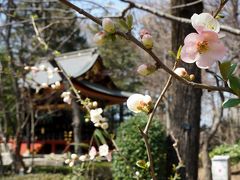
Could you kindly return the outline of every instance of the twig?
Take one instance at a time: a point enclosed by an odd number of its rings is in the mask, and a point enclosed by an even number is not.
[[[153,180],[157,180],[155,175],[154,172],[154,165],[152,156],[151,152],[151,148],[149,143],[148,140],[148,135],[143,132],[141,128],[139,128],[139,130],[143,138],[147,152],[148,159],[150,164],[150,173]]]
[[[177,157],[180,165],[181,163],[183,166],[183,161],[180,155],[180,153],[178,149],[178,139],[176,139],[173,133],[174,132],[170,132],[170,135],[171,137],[174,141],[173,148],[174,148],[177,155]]]
[[[148,159],[150,164],[150,172],[153,179],[154,179],[155,176],[154,171],[154,164],[153,159],[151,153],[151,149],[150,145],[148,141],[148,133],[151,123],[153,119],[153,117],[159,104],[164,96],[164,95],[170,86],[171,84],[172,79],[172,75],[170,75],[165,86],[164,86],[163,90],[159,96],[150,115],[149,116],[147,123],[143,131],[139,128],[140,131],[144,141],[147,152]],[[178,63],[178,60],[176,60],[174,65],[173,70],[175,69]]]
[[[217,16],[223,8],[225,5],[229,0],[221,0],[220,6],[219,7],[215,13],[214,16],[215,19]]]
[[[164,95],[170,86],[171,84],[172,79],[172,75],[170,75],[165,86],[164,87],[163,91],[162,91],[157,100],[151,113],[149,116],[147,123],[145,127],[144,132],[146,134],[148,134],[148,131],[154,115],[159,104],[164,96]],[[178,63],[178,61],[176,61],[174,65],[173,70],[175,69]]]
[[[187,80],[181,77],[176,74],[163,63],[155,54],[152,50],[148,49],[145,48],[142,43],[135,38],[131,33],[125,33],[118,31],[117,30],[116,34],[126,39],[131,41],[137,45],[139,47],[148,53],[154,60],[155,61],[158,68],[160,67],[170,74],[176,79],[187,85],[197,88],[206,89],[210,91],[222,91],[229,92],[234,94],[234,93],[230,88],[222,87],[211,86],[209,85],[199,83],[195,83]],[[96,23],[100,25],[102,24],[102,21],[99,19],[93,16],[87,12],[82,9],[78,7],[66,0],[58,0],[60,1],[71,8],[75,10],[79,13],[87,17]]]
[[[187,7],[192,6],[199,3],[203,2],[203,0],[196,0],[196,1],[188,3],[177,5],[171,7],[171,9],[174,9]]]

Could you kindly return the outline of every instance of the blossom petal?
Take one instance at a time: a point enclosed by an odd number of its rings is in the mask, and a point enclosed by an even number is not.
[[[196,33],[191,33],[187,35],[184,40],[184,45],[191,45],[196,44],[197,41],[200,41],[204,39],[198,34]]]
[[[197,50],[196,47],[192,46],[188,46],[184,45],[181,51],[181,57],[182,61],[186,62],[187,63],[193,63],[197,60],[195,60],[197,54]]]
[[[226,53],[226,49],[223,42],[219,41],[215,41],[217,42],[214,42],[210,44],[209,45],[211,49],[210,48],[210,52],[212,55],[213,56],[217,59],[220,60],[224,57]]]
[[[137,108],[140,103],[140,102],[144,97],[144,95],[140,94],[134,94],[130,96],[127,101],[127,106],[129,109],[130,110],[136,113],[142,112],[138,109]]]
[[[211,55],[211,54],[206,53],[204,54],[198,54],[196,58],[196,64],[199,68],[203,69],[207,69],[211,66],[217,61],[216,58]]]
[[[194,14],[191,18],[192,25],[195,30],[199,33],[201,33],[203,31],[208,30],[213,31],[217,33],[220,31],[220,25],[219,23],[211,14],[207,13],[200,13],[202,14],[197,15],[199,14]]]
[[[216,32],[210,31],[204,31],[200,34],[201,38],[202,36],[204,40],[208,42],[217,41],[219,40],[218,34]]]

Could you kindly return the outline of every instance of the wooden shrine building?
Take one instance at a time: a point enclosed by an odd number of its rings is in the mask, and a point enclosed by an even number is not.
[[[54,72],[50,79],[47,71],[40,71],[34,72],[30,71],[26,77],[26,86],[30,87],[34,92],[38,90],[38,93],[32,93],[34,106],[34,122],[35,126],[34,131],[34,150],[37,153],[62,153],[69,142],[73,142],[73,133],[71,105],[64,103],[61,97],[61,93],[64,91],[64,87],[61,76],[58,72]],[[88,49],[62,54],[54,59],[58,64],[66,73],[70,78],[73,83],[75,88],[80,92],[81,97],[98,101],[101,108],[110,105],[123,104],[132,93],[122,91],[117,88],[109,76],[103,64],[103,61],[96,48]],[[85,142],[89,141],[91,134],[95,128],[91,122],[87,123],[84,122],[84,113],[81,113],[82,125],[81,131],[82,141]],[[43,58],[35,64],[36,68],[44,65],[47,69],[54,69],[53,64]],[[25,140],[22,146],[21,153],[24,153],[29,143],[31,135],[30,128],[26,132],[25,136],[26,136]],[[52,89],[51,85],[58,81],[62,84],[59,89]],[[49,87],[47,88],[39,88],[42,83],[47,83]]]

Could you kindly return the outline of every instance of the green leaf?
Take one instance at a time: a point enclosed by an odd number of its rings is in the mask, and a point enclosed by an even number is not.
[[[148,169],[150,165],[148,161],[146,164],[145,160],[138,160],[136,163],[137,166],[143,169]]]
[[[120,19],[119,22],[119,24],[123,29],[128,30],[129,28],[127,23],[122,19]]]
[[[130,13],[129,15],[127,15],[126,19],[126,23],[128,27],[129,30],[131,30],[133,25],[133,17]]]
[[[231,62],[229,61],[225,61],[227,62],[219,63],[219,66],[220,72],[224,80],[227,80],[228,78],[229,71],[231,66]]]
[[[230,84],[230,88],[233,89],[240,89],[240,78],[239,78],[235,76],[231,76],[229,79]]]
[[[176,59],[179,60],[181,55],[182,45],[180,45],[180,47],[178,49]]]
[[[96,139],[99,139],[102,144],[107,144],[105,139],[102,133],[99,129],[97,129],[93,132],[95,133],[93,134]]]
[[[229,81],[230,87],[239,97],[240,95],[240,78],[235,76],[230,76]]]
[[[227,62],[220,63],[219,66],[220,72],[224,80],[228,80],[233,73],[237,66],[237,64],[231,64],[231,61],[225,61]]]
[[[240,99],[234,98],[226,100],[223,104],[222,103],[223,108],[228,108],[236,106],[239,104],[240,104]]]
[[[235,63],[233,64],[231,64],[228,75],[228,79],[231,75],[232,76],[233,73],[237,66],[237,64]]]
[[[176,59],[176,54],[172,51],[168,51],[168,54],[172,57]]]
[[[216,18],[217,19],[223,19],[225,16],[222,14],[218,14]]]

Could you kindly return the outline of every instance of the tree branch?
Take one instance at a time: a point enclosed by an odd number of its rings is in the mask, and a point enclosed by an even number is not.
[[[119,0],[126,3],[130,3],[136,8],[150,13],[162,18],[169,20],[178,22],[183,23],[191,24],[191,20],[190,19],[178,17],[164,12],[162,12],[157,9],[150,7],[149,6],[138,3],[133,3],[132,1],[128,0]],[[240,29],[238,29],[225,25],[221,25],[221,30],[235,35],[240,35]],[[218,13],[217,11],[216,13]]]
[[[211,86],[209,85],[199,83],[195,83],[187,80],[181,77],[176,74],[170,69],[156,56],[154,52],[150,49],[145,48],[143,44],[133,36],[130,32],[126,33],[125,33],[118,31],[117,30],[116,34],[126,39],[131,41],[146,52],[153,58],[156,63],[156,66],[163,69],[168,73],[170,74],[176,79],[185,84],[194,87],[192,88],[197,88],[206,89],[210,91],[222,91],[229,92],[234,94],[234,93],[230,88],[224,87]],[[99,19],[93,16],[87,12],[82,9],[78,7],[66,0],[58,0],[61,2],[77,11],[79,13],[87,17],[96,23],[100,25],[102,25],[102,21]]]

